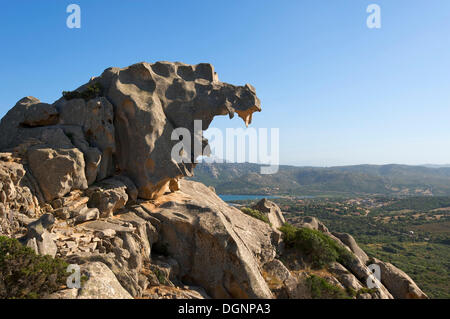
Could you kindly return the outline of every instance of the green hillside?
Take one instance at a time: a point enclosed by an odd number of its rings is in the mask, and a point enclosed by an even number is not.
[[[261,194],[328,195],[342,196],[360,194],[403,195],[430,195],[441,196],[450,195],[450,168],[445,167],[433,168],[418,166],[394,165],[364,165],[324,168],[310,167],[280,166],[278,173],[270,175],[259,174],[261,165],[248,163],[234,164],[201,163],[196,167],[193,179],[215,187],[217,192],[223,194]]]

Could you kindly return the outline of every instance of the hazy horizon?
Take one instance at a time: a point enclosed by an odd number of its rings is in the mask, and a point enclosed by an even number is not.
[[[416,164],[394,163],[380,163],[382,164],[366,163],[347,164],[339,165],[325,165],[303,164],[296,164],[282,163],[282,162],[278,165],[283,166],[308,167],[323,168],[341,167],[350,166],[362,166],[366,165],[373,166],[399,165],[410,166],[415,166],[433,168],[450,168],[450,164],[439,164],[428,163]],[[251,162],[247,161],[243,163],[230,162],[226,162],[226,160],[222,160],[224,164],[249,164],[268,165],[265,163]],[[202,161],[205,163],[210,163],[215,160],[211,158],[206,158]]]

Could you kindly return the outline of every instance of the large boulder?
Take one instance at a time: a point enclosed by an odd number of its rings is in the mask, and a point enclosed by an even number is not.
[[[0,216],[16,211],[31,217],[35,217],[41,214],[38,200],[35,194],[35,190],[23,165],[14,160],[18,160],[9,153],[0,153]]]
[[[247,125],[251,122],[253,113],[262,109],[252,85],[238,86],[220,82],[211,64],[189,65],[177,62],[159,62],[152,64],[141,62],[125,68],[107,68],[100,77],[95,77],[74,91],[63,93],[63,97],[51,105],[43,103],[32,97],[23,98],[0,122],[0,149],[30,150],[31,146],[35,147],[29,156],[31,169],[42,189],[46,201],[62,196],[75,187],[81,189],[115,175],[126,175],[133,181],[141,198],[154,199],[168,190],[175,191],[179,189],[178,182],[180,177],[192,175],[196,157],[209,153],[207,140],[202,137],[202,130],[206,130],[216,115],[228,115],[232,118],[236,112]],[[65,168],[43,181],[45,171],[51,172],[57,165]],[[37,160],[42,160],[46,163],[41,168],[36,164]],[[202,123],[197,127],[193,124],[196,119]]]
[[[11,146],[14,146],[17,133],[22,128],[52,125],[57,123],[58,119],[58,113],[54,106],[45,103],[41,103],[37,98],[29,96],[19,100],[15,106],[10,110],[7,113],[2,119],[0,125],[0,149],[4,149]]]
[[[19,239],[23,244],[33,249],[37,254],[46,255],[50,255],[51,257],[55,257],[57,252],[57,246],[54,240],[54,238],[50,231],[53,226],[55,222],[55,217],[51,214],[44,214],[37,220],[31,223],[27,226],[28,230],[25,236]]]
[[[206,130],[216,115],[228,115],[232,117],[235,111],[248,125],[251,121],[252,113],[260,110],[260,102],[252,86],[235,86],[219,81],[211,64],[188,65],[181,63],[158,62],[153,64],[140,63],[124,68],[108,68],[100,77],[93,79],[89,86],[99,82],[104,89],[104,94],[114,107],[114,124],[116,135],[116,155],[118,168],[131,178],[137,187],[141,198],[152,199],[164,193],[172,179],[192,175],[193,161],[207,147],[207,141],[201,137],[201,130]],[[185,150],[183,164],[172,157],[172,149],[181,139],[172,140],[173,131],[178,128],[184,128],[190,133],[191,143],[200,145],[200,149]],[[200,131],[194,132],[194,120],[202,120]],[[83,91],[86,86],[77,89]]]
[[[74,189],[86,189],[88,185],[85,172],[85,159],[83,154],[72,142],[61,127],[57,126],[42,126],[37,127],[21,127],[16,130],[15,138],[9,144],[14,152],[27,161],[31,179],[35,181],[46,202],[63,196]]]
[[[328,268],[330,272],[334,274],[341,284],[345,287],[351,288],[352,289],[356,291],[358,291],[364,287],[355,276],[339,263],[333,262]]]
[[[299,227],[307,228],[315,230],[318,230],[327,234],[330,235],[328,228],[319,220],[315,217],[308,216],[304,216],[299,218],[295,220],[295,225]]]
[[[427,299],[427,296],[415,283],[407,274],[393,265],[389,263],[374,259],[374,263],[380,267],[381,277],[381,281],[383,284],[396,299]]]
[[[93,262],[82,266],[82,273],[86,275],[88,279],[83,285],[78,294],[78,299],[132,299],[132,297],[120,284],[112,271],[104,264],[100,262]]]
[[[11,236],[16,233],[23,233],[27,225],[41,215],[41,208],[39,204],[38,196],[36,196],[36,189],[30,181],[30,174],[27,174],[24,165],[15,161],[19,160],[10,153],[0,153],[0,235]]]
[[[50,105],[31,97],[22,98],[0,122],[0,167],[0,233],[15,237],[38,253],[56,256],[80,265],[88,280],[81,289],[67,289],[54,294],[54,298],[103,298],[162,297],[172,288],[179,291],[171,296],[230,298],[309,298],[308,268],[301,256],[295,260],[295,268],[286,263],[279,229],[285,221],[280,209],[272,202],[263,200],[253,207],[267,215],[272,226],[249,216],[223,202],[211,189],[201,184],[180,179],[192,175],[197,156],[208,154],[208,141],[202,137],[202,131],[207,129],[215,116],[238,114],[248,126],[253,113],[262,109],[252,85],[236,86],[220,82],[211,64],[186,65],[182,63],[158,62],[153,64],[140,63],[124,68],[110,68],[72,92],[64,92],[62,98]],[[299,226],[319,230],[354,253],[356,258],[347,265],[335,264],[326,275],[326,280],[336,286],[360,289],[372,274],[366,264],[368,258],[350,235],[332,233],[314,217],[299,218]],[[408,276],[390,264],[380,262],[384,286],[364,298],[392,298],[386,286],[399,298],[421,297],[422,293]],[[186,284],[202,287],[201,293],[192,293],[190,288],[178,289]],[[166,284],[163,295],[151,288]],[[144,202],[138,198],[151,200]]]
[[[275,203],[264,198],[257,203],[252,208],[257,210],[265,214],[268,218],[274,229],[278,229],[284,225],[285,221],[283,214],[280,209]]]
[[[374,286],[378,288],[376,292],[377,297],[381,299],[392,299],[394,298],[388,288],[384,286],[383,282],[381,282],[374,276],[372,271],[356,256],[353,260],[346,265],[346,267],[361,283],[365,283],[372,282]]]
[[[369,261],[369,257],[367,255],[358,245],[353,237],[354,236],[348,235],[350,234],[336,232],[332,232],[332,234],[336,237],[344,244],[348,247],[349,247],[352,252],[365,264]]]
[[[98,170],[91,181],[100,180],[112,175],[114,172],[113,154],[115,153],[115,131],[113,123],[114,115],[112,104],[104,97],[97,97],[86,102],[83,98],[67,100],[62,98],[53,104],[59,113],[59,124],[66,126],[75,126],[81,128],[85,139],[90,146],[99,150],[100,156],[98,163]]]
[[[263,265],[262,273],[264,277],[270,288],[277,298],[281,299],[301,299],[310,297],[307,292],[301,281],[293,275],[281,261],[277,259],[273,259],[273,260]]]
[[[180,185],[180,191],[161,198],[162,204],[157,208],[153,208],[146,204],[141,204],[152,211],[152,215],[160,220],[159,231],[160,238],[158,242],[166,246],[169,254],[178,261],[180,268],[180,278],[185,282],[202,286],[212,298],[272,298],[272,294],[260,271],[261,266],[274,259],[279,238],[279,233],[275,231],[267,224],[249,216],[223,202],[217,195],[204,185],[196,182],[181,180]]]
[[[88,185],[85,175],[83,154],[76,148],[66,149],[58,149],[42,146],[36,146],[30,148],[27,153],[28,162],[32,173],[38,182],[46,201],[50,201],[63,196],[68,193],[73,189],[86,189]]]
[[[92,263],[87,263],[80,266],[81,273],[87,280],[82,283],[80,288],[74,288],[61,290],[50,295],[47,299],[132,299],[132,296],[122,287],[112,271],[103,263],[99,262],[90,262]]]
[[[135,200],[137,191],[133,183],[125,176],[120,176],[112,178],[106,179],[89,188],[86,192],[90,199],[88,205],[92,207],[98,208],[102,217],[109,217],[113,216],[113,213],[124,207],[127,203],[130,197]]]
[[[83,153],[85,165],[85,172],[86,178],[88,185],[92,184],[99,178],[99,174],[101,169],[102,153],[97,147],[93,146],[87,141],[84,133],[82,127],[73,125],[59,125],[59,126],[67,137],[69,137],[71,142],[77,149]]]
[[[86,234],[90,234],[95,240],[87,245],[95,245],[94,251],[87,254],[79,251],[67,257],[69,263],[82,264],[93,262],[102,262],[112,271],[122,286],[134,297],[141,297],[148,284],[148,280],[144,274],[144,266],[150,264],[150,255],[151,247],[158,239],[158,233],[156,229],[152,224],[157,224],[157,220],[137,206],[131,211],[125,211],[118,215],[113,217],[81,224],[76,227],[77,231]]]

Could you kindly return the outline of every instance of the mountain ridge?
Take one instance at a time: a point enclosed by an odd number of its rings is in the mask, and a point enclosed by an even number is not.
[[[267,175],[260,174],[260,167],[265,165],[250,163],[199,163],[196,167],[193,179],[214,187],[218,193],[229,194],[276,194],[309,195],[334,194],[338,195],[359,194],[374,194],[400,196],[407,195],[446,196],[450,195],[450,168],[444,167],[433,168],[422,166],[414,166],[399,164],[376,165],[366,164],[348,166],[320,167],[281,165],[277,174]]]

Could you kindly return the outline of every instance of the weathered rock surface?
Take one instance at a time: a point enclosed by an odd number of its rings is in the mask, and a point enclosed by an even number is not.
[[[322,232],[330,234],[329,233],[329,231],[327,227],[320,221],[315,217],[307,216],[300,218],[296,220],[296,225],[299,227],[303,227],[311,229],[318,230]]]
[[[381,281],[383,284],[395,298],[400,299],[426,299],[428,298],[426,294],[422,292],[422,291],[406,273],[389,263],[383,262],[379,260],[375,259],[375,264],[380,265],[381,275]]]
[[[57,246],[52,235],[49,231],[53,226],[55,222],[55,217],[51,214],[44,214],[41,218],[31,223],[27,226],[28,230],[26,235],[20,239],[23,244],[31,248],[38,254],[45,255],[49,255],[55,258],[57,251]]]
[[[237,209],[229,206],[207,187],[199,183],[181,180],[180,191],[161,205],[153,215],[161,221],[160,228],[160,241],[167,245],[167,250],[180,264],[180,278],[186,282],[191,282],[202,287],[214,298],[272,298],[271,293],[259,270],[262,265],[274,259],[276,246],[279,239],[279,234],[273,230],[265,223],[244,214]]]
[[[142,297],[144,299],[204,299],[210,299],[206,292],[201,287],[189,286],[177,287],[161,286],[156,287],[151,287],[145,291]]]
[[[67,100],[63,98],[55,102],[55,107],[59,112],[59,123],[65,125],[76,126],[81,128],[84,134],[85,139],[89,145],[98,149],[100,154],[100,157],[97,170],[91,181],[101,180],[114,174],[114,166],[113,155],[116,151],[115,138],[115,131],[113,123],[114,115],[113,105],[104,97],[97,97],[86,102],[82,99]]]
[[[113,216],[113,213],[124,207],[127,202],[129,198],[128,194],[131,193],[132,195],[135,188],[130,180],[128,184],[121,179],[115,178],[110,178],[104,180],[92,187],[88,189],[86,193],[89,197],[89,206],[98,208],[102,217],[109,217]]]
[[[87,280],[81,284],[81,288],[77,289],[78,288],[67,289],[59,291],[49,296],[48,299],[132,299],[133,297],[122,287],[113,273],[106,265],[100,262],[85,263],[80,267],[82,276],[86,276]]]
[[[105,264],[98,262],[94,262],[86,265],[82,268],[82,274],[86,275],[88,279],[82,286],[78,294],[78,299],[131,299],[132,297],[119,283],[113,273]]]
[[[262,273],[271,290],[277,298],[284,299],[299,299],[310,298],[310,293],[309,295],[308,290],[302,283],[302,281],[297,278],[292,274],[280,260],[276,259],[264,264]]]
[[[14,145],[17,133],[22,127],[32,127],[52,125],[57,123],[58,119],[58,113],[54,106],[45,103],[41,103],[37,98],[29,96],[22,99],[3,117],[0,123],[0,149],[4,149]]]
[[[352,289],[356,291],[358,291],[364,287],[354,275],[343,266],[341,264],[337,263],[332,263],[329,267],[329,269],[332,273],[336,275],[336,277],[341,284],[345,287],[351,288]]]
[[[192,142],[196,141],[205,147],[207,142],[200,136],[199,132],[194,132],[194,119],[202,120],[201,130],[207,129],[214,116],[229,114],[231,118],[236,111],[247,123],[251,122],[252,113],[260,110],[260,101],[256,96],[254,88],[249,85],[239,87],[220,82],[211,64],[188,65],[181,63],[159,62],[153,64],[139,63],[123,69],[113,68],[108,69],[96,80],[105,88],[105,96],[114,106],[115,117],[114,122],[116,133],[117,166],[131,178],[138,188],[140,197],[150,199],[162,193],[166,190],[171,179],[192,174],[193,165],[189,163],[177,163],[171,156],[172,147],[180,141],[170,139],[175,128],[186,128],[191,134]],[[193,151],[185,155],[187,160],[191,160],[201,155]]]
[[[211,64],[188,65],[181,63],[159,62],[153,64],[140,63],[124,68],[110,68],[75,91],[67,93],[53,104],[41,103],[37,98],[27,97],[19,101],[0,122],[0,172],[0,234],[16,238],[39,253],[58,257],[81,266],[82,272],[88,279],[80,289],[65,289],[53,294],[53,298],[312,298],[308,280],[313,273],[301,254],[286,255],[281,233],[277,229],[286,222],[277,204],[264,199],[253,207],[267,215],[272,226],[245,214],[222,201],[210,187],[180,178],[192,175],[195,158],[208,150],[208,141],[202,137],[201,131],[206,130],[215,116],[238,114],[248,126],[253,113],[262,109],[252,85],[236,86],[220,82]],[[376,261],[382,268],[382,283],[376,292],[366,290],[366,281],[372,274],[366,264],[369,259],[350,235],[331,232],[315,217],[303,217],[296,221],[298,226],[319,230],[356,255],[353,263],[342,265],[336,263],[316,272],[333,286],[360,291],[358,298],[392,298],[390,291],[397,298],[419,298],[426,297],[408,276],[390,264]],[[172,154],[174,146],[180,146],[181,137],[174,130],[184,128],[193,149]],[[194,124],[195,119],[202,121],[198,131]],[[173,154],[182,156],[183,162],[176,161]]]
[[[148,266],[151,260],[150,255],[151,247],[158,239],[158,233],[155,227],[147,220],[138,216],[134,211],[126,211],[114,217],[81,224],[77,226],[78,232],[91,234],[92,238],[89,244],[95,243],[94,249],[85,253],[79,251],[71,254],[67,257],[70,263],[81,264],[97,261],[104,263],[111,269],[121,284],[132,296],[141,297],[149,283],[149,279]]]
[[[332,234],[348,247],[349,247],[352,252],[361,260],[363,264],[367,264],[369,260],[369,258],[365,252],[359,247],[354,239],[351,235],[344,233],[332,232]]]
[[[30,148],[28,152],[28,161],[33,175],[37,180],[45,198],[48,201],[61,197],[68,193],[74,189],[87,189],[87,182],[84,171],[84,164],[83,155],[77,148],[67,149],[42,148],[39,146]]]
[[[30,181],[22,164],[18,163],[11,153],[0,153],[0,234],[8,235],[10,236],[14,233],[25,231],[23,227],[29,224],[35,218],[41,215],[41,208],[38,199],[35,195],[34,190]]]
[[[264,198],[264,199],[261,200],[255,205],[251,208],[258,210],[263,213],[267,215],[269,221],[274,229],[278,229],[284,225],[285,221],[285,220],[281,211],[279,207],[274,203]]]
[[[0,149],[22,148],[27,150],[32,173],[42,189],[46,201],[61,197],[72,189],[84,189],[89,185],[113,176],[119,172],[129,177],[136,186],[140,198],[152,199],[168,190],[177,191],[179,177],[192,175],[193,162],[207,147],[207,140],[202,138],[201,130],[206,130],[215,115],[228,115],[233,118],[235,111],[248,125],[251,121],[253,112],[260,111],[260,102],[252,85],[235,86],[219,81],[213,67],[209,64],[188,65],[182,63],[158,62],[153,64],[140,63],[124,68],[108,68],[104,73],[52,104],[42,103],[34,97],[27,97],[21,100],[9,111],[0,124]],[[190,133],[192,145],[197,141],[201,147],[193,147],[183,155],[184,162],[176,161],[172,154],[173,147],[181,142],[178,135],[172,140],[173,130],[182,127]],[[194,120],[202,121],[199,131],[194,132]],[[40,160],[44,165],[36,165]]]

